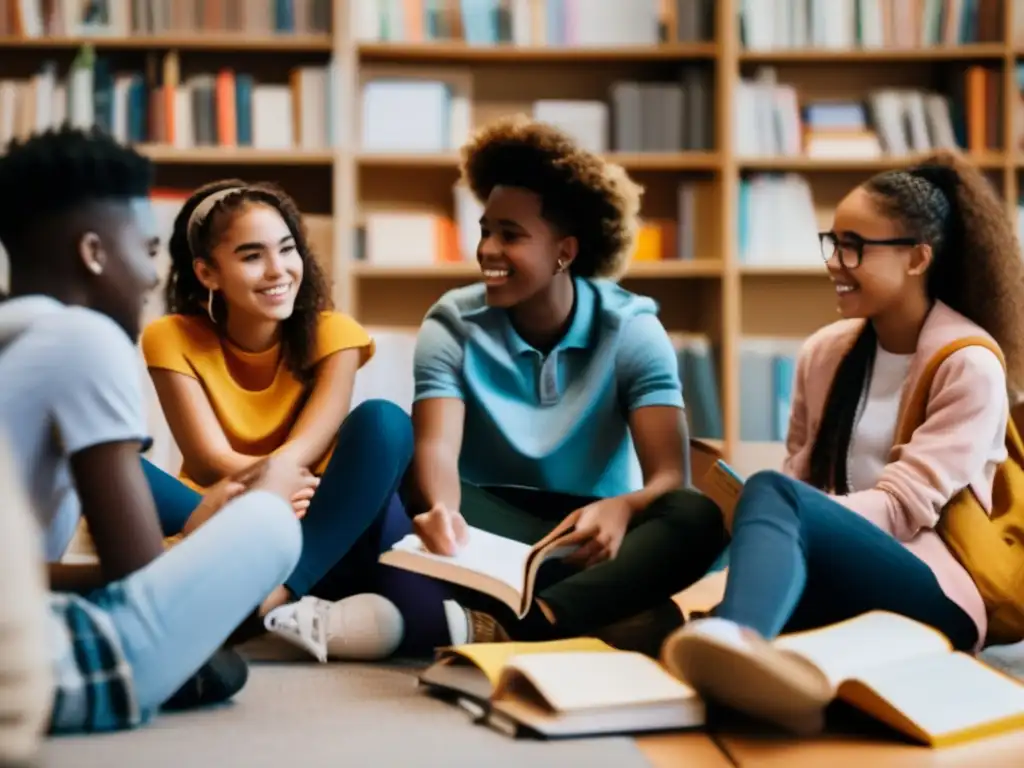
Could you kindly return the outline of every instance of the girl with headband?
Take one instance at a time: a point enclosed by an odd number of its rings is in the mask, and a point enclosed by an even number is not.
[[[322,658],[385,658],[400,647],[407,623],[420,621],[421,589],[430,589],[433,582],[376,565],[380,549],[411,529],[396,493],[412,455],[412,431],[408,416],[394,403],[373,399],[349,410],[356,373],[375,353],[374,341],[353,318],[331,310],[327,285],[308,243],[302,218],[293,201],[276,186],[229,180],[206,185],[191,196],[178,214],[169,246],[172,263],[165,296],[170,314],[147,326],[142,337],[143,352],[161,405],[183,457],[179,483],[150,465],[146,467],[161,503],[161,518],[183,520],[185,534],[204,522],[192,513],[200,491],[267,456],[285,454],[310,470],[310,482],[291,500],[305,536],[302,557],[288,579],[271,593],[231,639],[237,644],[271,628]],[[414,633],[432,646],[448,641],[440,608],[424,619],[441,622]]]
[[[940,154],[915,167],[878,174],[853,190],[837,205],[831,230],[820,233],[821,249],[843,318],[810,336],[798,359],[783,471],[756,473],[747,480],[734,512],[729,571],[723,600],[711,617],[693,622],[672,636],[664,648],[665,661],[707,698],[802,733],[822,727],[821,681],[806,667],[767,642],[781,633],[825,626],[877,609],[899,614],[935,628],[960,651],[976,650],[986,641],[987,613],[977,585],[935,531],[941,512],[954,495],[970,485],[983,507],[992,504],[994,471],[1007,457],[1008,385],[1018,391],[1024,379],[1024,264],[1004,205],[980,172],[952,155]],[[1006,364],[988,347],[968,346],[953,352],[937,368],[928,396],[925,419],[905,444],[893,445],[902,403],[934,355],[952,341],[982,336],[1001,348]]]

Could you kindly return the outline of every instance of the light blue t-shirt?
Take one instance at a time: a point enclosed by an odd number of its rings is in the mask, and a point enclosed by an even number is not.
[[[70,456],[102,443],[136,441],[145,446],[147,439],[141,372],[138,354],[128,335],[107,316],[81,307],[68,307],[41,295],[0,301],[0,430],[7,435],[15,455],[15,462],[44,535],[46,560],[59,562],[75,532],[82,512],[70,469]]]
[[[657,315],[657,305],[652,299],[635,295],[607,280],[575,279],[576,309],[567,334],[546,357],[526,343],[513,329],[506,309],[488,307],[482,283],[449,291],[428,311],[418,335],[414,361],[415,399],[458,398],[465,402],[465,421],[459,470],[464,480],[479,485],[514,485],[592,497],[607,497],[630,492],[642,486],[627,420],[630,411],[649,406],[684,407],[676,353]]]

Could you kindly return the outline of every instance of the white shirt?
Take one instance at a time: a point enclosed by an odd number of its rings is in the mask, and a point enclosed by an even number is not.
[[[136,349],[126,333],[105,315],[79,307],[67,307],[43,297],[27,297],[0,301],[0,431],[5,432],[15,453],[15,463],[45,537],[46,556],[49,562],[60,560],[75,532],[81,515],[79,501],[70,472],[70,457],[86,448],[108,442],[147,440],[141,377]],[[46,303],[48,311],[35,311]]]
[[[855,424],[847,457],[847,473],[851,493],[874,488],[887,462],[893,445],[899,413],[900,401],[913,356],[912,354],[895,354],[888,352],[878,345],[868,388],[862,401],[859,416]]]

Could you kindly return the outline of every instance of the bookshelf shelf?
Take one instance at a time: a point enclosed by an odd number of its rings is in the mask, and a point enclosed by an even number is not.
[[[744,277],[754,278],[763,277],[784,277],[818,279],[827,280],[827,273],[824,263],[819,266],[799,265],[757,265],[745,264],[740,266],[740,274]]]
[[[0,50],[75,50],[87,44],[99,50],[140,50],[145,51],[175,49],[182,50],[231,52],[236,51],[276,53],[301,52],[329,54],[333,49],[333,38],[329,35],[311,35],[283,34],[271,36],[253,36],[240,33],[201,33],[189,35],[137,35],[129,37],[0,37]]]
[[[825,173],[859,171],[874,172],[902,166],[912,163],[924,155],[905,155],[858,159],[836,159],[814,158],[799,156],[790,157],[738,158],[737,162],[741,171],[773,172],[790,171]],[[969,155],[970,161],[982,169],[993,170],[1003,168],[1007,163],[1007,156],[1002,153],[987,153],[985,154]]]
[[[640,171],[699,171],[712,172],[720,169],[722,160],[719,154],[711,152],[653,153],[607,153],[605,157],[629,170]],[[458,155],[454,153],[422,154],[379,153],[360,153],[355,160],[359,168],[388,168],[419,169],[448,168],[455,169],[459,161]]]
[[[616,47],[522,47],[511,45],[478,46],[461,43],[438,42],[418,44],[408,43],[360,43],[357,48],[358,57],[362,62],[449,63],[480,64],[493,63],[563,63],[674,61],[713,59],[719,52],[715,43],[666,44],[657,46]]]
[[[460,279],[478,277],[479,267],[473,262],[443,264],[424,266],[386,266],[357,262],[351,265],[350,272],[355,277],[376,279],[443,278]],[[722,262],[708,259],[691,261],[638,263],[631,264],[624,277],[634,279],[678,278],[683,277],[704,278],[717,277],[722,274],[723,268]]]
[[[739,63],[805,63],[809,64],[830,63],[895,62],[931,62],[977,60],[1001,60],[1008,54],[1004,43],[979,43],[950,46],[934,46],[910,48],[857,48],[844,50],[828,49],[800,49],[744,50],[738,56]]]
[[[317,151],[300,149],[268,150],[245,147],[229,147],[217,146],[186,148],[154,144],[142,144],[135,148],[159,164],[190,165],[265,166],[283,165],[300,166],[319,166],[330,168],[335,161],[335,153],[330,150]]]

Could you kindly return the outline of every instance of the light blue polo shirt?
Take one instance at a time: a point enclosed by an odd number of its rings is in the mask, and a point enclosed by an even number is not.
[[[462,479],[478,485],[514,485],[600,498],[631,492],[642,486],[627,420],[629,411],[648,406],[684,406],[676,353],[657,315],[657,304],[652,299],[631,293],[610,281],[575,278],[576,308],[569,330],[547,357],[526,343],[513,329],[506,310],[487,306],[484,285],[476,284],[448,291],[428,312],[418,334],[414,363],[415,399],[460,398],[466,406],[460,469]]]

